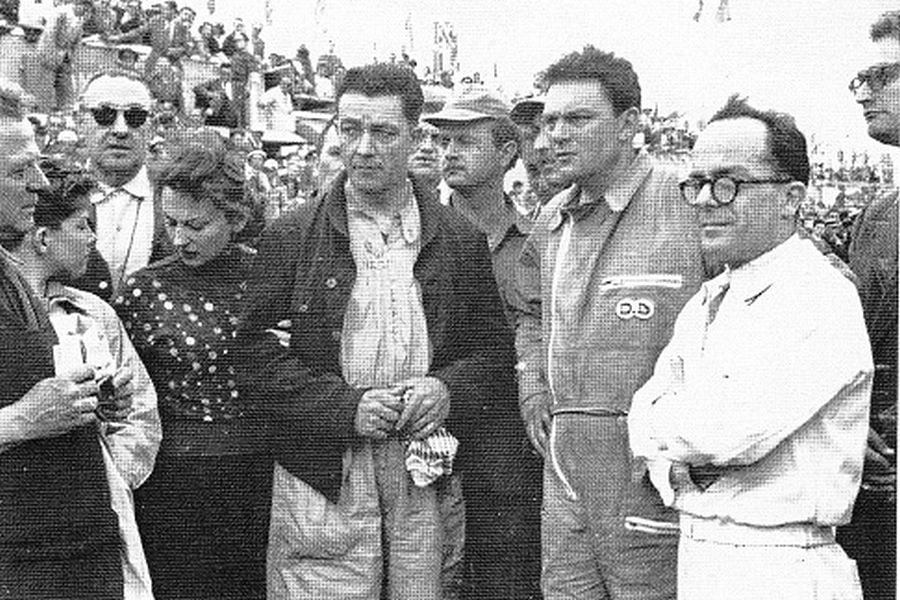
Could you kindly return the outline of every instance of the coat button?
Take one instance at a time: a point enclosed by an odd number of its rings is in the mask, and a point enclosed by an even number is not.
[[[342,335],[341,331],[337,330],[332,330],[331,335],[332,339],[336,341],[340,341],[342,336]]]
[[[330,277],[326,279],[325,284],[327,288],[332,289],[336,287],[337,286],[337,282],[336,278],[332,277]]]
[[[307,304],[301,304],[298,308],[298,310],[300,313],[304,313],[308,312],[309,308]]]

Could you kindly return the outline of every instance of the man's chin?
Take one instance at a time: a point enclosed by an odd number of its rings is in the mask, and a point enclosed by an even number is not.
[[[882,143],[893,146],[900,146],[900,118],[896,118],[886,115],[880,115],[868,123],[868,133],[870,137]]]

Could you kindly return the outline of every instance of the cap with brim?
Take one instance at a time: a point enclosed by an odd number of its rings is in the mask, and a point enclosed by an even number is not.
[[[247,157],[250,158],[256,156],[263,157],[261,158],[266,158],[267,155],[263,150],[255,149],[248,152]]]
[[[544,107],[544,101],[533,98],[526,98],[516,103],[509,114],[510,119],[517,125],[524,126],[532,125],[537,117],[542,114]]]
[[[496,93],[484,88],[473,87],[465,90],[458,96],[450,100],[441,111],[423,117],[422,120],[429,124],[436,125],[447,122],[463,123],[486,119],[494,119],[507,117],[510,110],[508,104],[501,99]]]

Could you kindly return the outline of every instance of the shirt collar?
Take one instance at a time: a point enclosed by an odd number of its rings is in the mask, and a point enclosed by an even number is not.
[[[795,234],[771,250],[734,270],[729,270],[713,279],[711,283],[726,275],[730,278],[730,292],[743,299],[749,305],[769,289],[780,278],[786,274],[786,269],[791,266],[802,265],[819,254],[810,241],[802,239],[799,235]],[[809,251],[813,251],[813,256],[808,255]]]
[[[0,258],[5,261],[9,264],[17,268],[21,268],[24,263],[21,259],[1,246],[0,247]]]
[[[411,182],[407,180],[403,190],[404,201],[401,207],[394,216],[399,217],[401,234],[407,244],[412,244],[418,240],[421,229],[421,219],[417,200],[413,191]],[[364,203],[354,194],[348,192],[346,196],[348,216],[355,215],[360,215],[376,222],[381,215]]]
[[[643,184],[653,169],[653,161],[646,152],[640,152],[617,179],[613,181],[604,195],[600,198],[590,202],[586,201],[581,192],[581,188],[576,185],[560,193],[567,194],[549,223],[550,229],[555,231],[563,222],[563,215],[565,211],[577,210],[581,207],[593,205],[605,201],[610,210],[614,212],[621,212],[625,210],[636,193]]]
[[[146,199],[152,197],[152,188],[146,166],[142,166],[136,175],[131,180],[120,186],[111,186],[100,181],[98,183],[99,193],[92,196],[91,200],[94,205],[102,202],[108,198],[112,193],[121,189],[133,197],[140,199]]]

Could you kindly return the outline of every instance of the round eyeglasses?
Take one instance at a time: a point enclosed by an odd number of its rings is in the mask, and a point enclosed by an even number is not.
[[[736,179],[730,176],[718,176],[713,178],[699,177],[691,177],[679,183],[679,187],[683,200],[690,205],[695,205],[699,204],[698,198],[703,188],[707,185],[711,185],[711,195],[717,205],[726,205],[732,203],[737,195],[741,185],[754,184],[776,184],[789,183],[790,180],[782,179]]]

